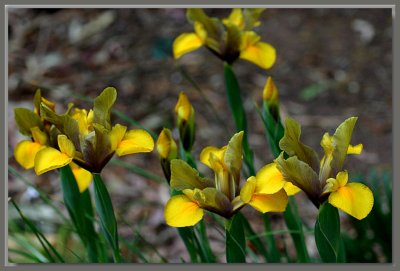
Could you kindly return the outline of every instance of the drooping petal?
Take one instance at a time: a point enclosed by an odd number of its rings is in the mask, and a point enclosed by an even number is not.
[[[285,191],[288,196],[292,196],[296,194],[301,191],[301,189],[294,185],[290,182],[286,182],[283,188],[284,188]]]
[[[178,195],[170,198],[166,205],[164,210],[164,214],[166,222],[169,226],[176,227],[181,227],[192,226],[199,222],[202,218],[204,213],[197,203],[192,201],[185,195]]]
[[[277,192],[283,188],[286,182],[283,177],[282,173],[278,170],[276,163],[270,163],[259,170],[256,175],[256,181],[257,179],[256,188],[256,193],[269,194],[273,194]]]
[[[154,147],[154,142],[151,136],[147,131],[139,129],[134,129],[136,130],[131,130],[126,133],[122,141],[118,145],[116,151],[117,155],[121,156],[131,154],[145,152],[151,152]]]
[[[73,158],[75,155],[75,147],[72,141],[68,139],[66,135],[59,135],[58,138],[58,145],[60,149],[61,152],[65,154],[69,157]]]
[[[201,208],[205,209],[218,214],[224,217],[229,217],[232,211],[233,206],[228,198],[225,194],[213,187],[208,187],[202,190],[198,189],[194,189],[194,198]]]
[[[64,153],[61,152],[51,147],[47,147],[42,149],[36,154],[34,163],[35,171],[37,175],[40,175],[48,171],[58,168],[60,168],[68,164],[72,161],[72,157],[70,157]]]
[[[207,187],[213,186],[213,182],[205,178],[200,177],[198,171],[193,168],[184,161],[179,159],[172,159],[171,162],[171,179],[170,184],[172,188],[177,190],[192,189],[198,188],[199,189],[203,189]]]
[[[111,150],[114,151],[115,151],[119,143],[121,142],[125,135],[127,128],[128,127],[118,124],[116,124],[112,129],[110,133],[109,134],[111,145]]]
[[[274,47],[267,43],[263,42],[258,42],[245,48],[240,52],[240,58],[251,62],[255,64],[264,69],[268,69],[269,68],[275,63],[276,57],[276,51]]]
[[[89,186],[92,180],[92,174],[88,171],[82,168],[75,164],[76,163],[71,162],[70,165],[72,172],[75,178],[79,188],[79,190],[81,193],[85,191]]]
[[[17,144],[14,150],[14,155],[16,160],[20,165],[26,169],[28,169],[33,168],[34,164],[34,160],[36,155],[38,151],[45,147],[41,145],[41,144],[27,140],[23,141],[22,141]]]
[[[286,193],[282,188],[281,190],[274,194],[254,194],[251,199],[249,203],[252,207],[259,211],[263,213],[270,212],[281,212],[285,211],[288,201],[288,197]]]
[[[202,39],[195,33],[183,33],[177,37],[174,41],[173,46],[173,54],[175,59],[179,58],[183,55],[198,49],[199,48],[203,45]]]
[[[212,169],[212,166],[210,161],[211,155],[211,153],[214,154],[214,155],[218,160],[223,161],[223,157],[224,157],[227,146],[225,146],[221,148],[213,147],[214,146],[209,146],[205,148],[204,148],[200,154],[200,161]]]
[[[345,186],[340,188],[335,192],[331,193],[328,200],[330,204],[338,208],[352,216],[360,220],[364,218],[369,214],[372,209],[374,201],[373,195],[370,189],[366,186],[360,183],[350,183]]]

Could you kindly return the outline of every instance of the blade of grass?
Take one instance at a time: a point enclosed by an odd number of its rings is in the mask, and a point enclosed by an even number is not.
[[[165,179],[162,177],[158,175],[144,169],[133,164],[128,163],[118,159],[117,159],[114,158],[109,161],[114,165],[120,166],[127,169],[132,172],[138,175],[154,181],[158,183],[165,183]]]
[[[54,255],[58,261],[63,263],[65,262],[63,258],[45,237],[37,228],[22,212],[18,206],[12,198],[10,201],[16,209],[20,215],[20,216],[28,226],[30,229],[35,235],[41,244],[46,253],[50,258],[52,262],[55,262],[55,258],[51,255],[50,251],[55,254]]]

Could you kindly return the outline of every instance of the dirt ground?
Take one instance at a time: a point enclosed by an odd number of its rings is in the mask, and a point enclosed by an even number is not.
[[[222,62],[204,49],[189,54],[176,61],[171,56],[171,43],[181,32],[191,32],[194,28],[186,21],[184,9],[20,9],[9,8],[8,13],[8,112],[9,164],[56,200],[61,200],[58,176],[54,171],[39,177],[32,171],[24,171],[13,159],[13,148],[22,138],[15,126],[13,111],[15,107],[32,107],[33,94],[37,88],[41,88],[44,96],[66,106],[69,101],[81,107],[89,108],[93,105],[76,98],[76,94],[95,98],[106,86],[115,86],[119,92],[115,107],[157,134],[164,127],[174,127],[173,110],[180,90],[187,93],[195,109],[197,130],[194,152],[196,159],[202,148],[209,145],[224,146],[235,130],[225,95]],[[238,61],[234,66],[240,85],[247,113],[250,145],[255,151],[256,170],[273,159],[263,132],[262,124],[253,103],[261,104],[262,92],[267,76],[272,76],[278,88],[283,116],[290,115],[302,124],[302,140],[322,152],[319,141],[326,130],[332,133],[343,120],[351,116],[359,117],[353,137],[353,144],[364,143],[363,155],[349,157],[346,164],[349,171],[366,174],[370,168],[392,170],[392,42],[393,32],[391,9],[268,9],[261,15],[262,25],[256,29],[264,41],[276,47],[278,57],[274,66],[266,71],[244,61]],[[120,233],[126,241],[132,239],[133,233],[129,223],[147,240],[142,243],[143,249],[155,261],[160,261],[155,249],[171,262],[179,262],[181,257],[187,260],[188,256],[175,230],[166,225],[163,216],[163,207],[168,198],[168,187],[134,174],[119,166],[109,165],[103,171],[120,222]],[[24,207],[39,210],[41,203],[25,185],[9,174],[9,196],[13,197]],[[124,162],[132,163],[162,176],[157,153],[123,157]],[[311,227],[317,211],[300,195],[297,199],[305,223]],[[223,259],[223,239],[218,231],[211,228],[209,232],[215,249]],[[182,68],[194,79],[219,115],[219,119],[213,116],[213,110],[202,94],[191,85],[181,73]],[[251,217],[256,229],[260,226],[259,215],[246,207],[245,215]],[[209,15],[226,16],[230,11],[226,9],[206,10]],[[283,227],[282,216],[277,213],[274,217],[274,228]],[[310,252],[315,252],[310,236]],[[210,174],[203,166],[200,171]],[[114,122],[125,123],[115,117]],[[51,214],[46,218],[51,224]]]

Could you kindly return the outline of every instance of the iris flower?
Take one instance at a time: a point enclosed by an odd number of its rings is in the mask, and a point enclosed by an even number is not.
[[[256,26],[261,25],[258,19],[264,9],[243,9],[237,8],[233,9],[229,17],[222,20],[216,18],[208,17],[202,9],[195,9],[191,8],[187,10],[187,19],[194,24],[194,32],[182,34],[176,38],[173,44],[173,50],[174,58],[177,59],[186,54],[204,46],[221,59],[231,65],[238,58],[244,59],[253,63],[264,69],[268,69],[274,64],[276,57],[275,49],[270,44],[260,41],[260,36],[251,30]]]
[[[54,111],[55,107],[55,103],[48,100],[41,96],[41,91],[37,90],[34,96],[34,111],[24,108],[15,108],[15,120],[20,132],[25,135],[30,137],[32,140],[23,140],[16,145],[14,149],[14,157],[19,164],[26,169],[32,169],[35,165],[35,160],[37,155],[40,151],[53,145],[51,137],[54,135],[54,129],[51,128],[51,124],[45,120],[40,114],[39,108],[41,103],[45,104],[50,110]],[[75,164],[71,162],[70,166],[78,185],[80,192],[83,192],[88,186],[92,178],[91,173]]]
[[[111,126],[110,119],[111,108],[115,101],[117,93],[114,88],[108,87],[94,101],[94,106],[93,110],[75,109],[70,108],[66,114],[58,115],[42,102],[40,111],[45,120],[53,124],[58,129],[57,146],[53,147],[48,146],[38,151],[34,163],[35,171],[39,175],[51,170],[65,166],[73,162],[92,173],[99,173],[115,153],[119,156],[142,152],[150,152],[154,147],[154,143],[150,134],[143,130],[139,129],[127,131],[127,127],[119,124]]]
[[[202,219],[205,210],[213,212],[227,219],[231,217],[247,204],[252,206],[261,212],[281,212],[285,210],[288,199],[285,191],[281,189],[271,192],[266,187],[269,181],[265,178],[272,176],[269,172],[270,167],[262,169],[256,176],[250,177],[240,190],[239,188],[240,176],[242,161],[242,144],[243,132],[239,132],[232,137],[227,146],[221,148],[211,147],[207,147],[200,153],[200,161],[212,169],[215,174],[214,181],[200,176],[199,172],[182,160],[177,159],[171,160],[171,188],[182,192],[181,195],[172,196],[167,203],[164,212],[165,218],[168,225],[175,227],[193,226]]]
[[[183,92],[180,92],[178,100],[175,106],[175,112],[177,116],[177,124],[179,131],[180,138],[184,149],[187,151],[190,151],[193,145],[195,138],[195,123],[194,118],[195,112],[193,107],[187,95]]]
[[[319,162],[316,152],[308,146],[300,142],[300,136],[301,132],[300,125],[291,118],[286,119],[285,126],[285,134],[280,142],[280,146],[290,157],[286,159],[283,156],[283,151],[275,161],[285,180],[295,185],[305,192],[314,205],[318,207],[327,200],[332,205],[360,220],[366,217],[372,209],[374,200],[371,190],[365,185],[358,183],[348,183],[348,172],[343,170],[343,166],[345,159],[348,154],[360,154],[363,147],[361,143],[355,146],[350,145],[350,142],[357,117],[352,117],[345,120],[336,130],[332,137],[327,132],[323,136],[321,142],[324,152],[323,158]]]

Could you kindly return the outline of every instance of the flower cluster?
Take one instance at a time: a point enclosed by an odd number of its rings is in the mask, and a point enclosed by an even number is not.
[[[348,154],[360,154],[363,147],[361,143],[355,146],[350,145],[352,134],[357,118],[352,117],[345,120],[336,130],[332,137],[327,132],[323,136],[321,142],[324,152],[323,158],[319,161],[316,152],[311,148],[300,141],[301,128],[299,124],[291,118],[287,118],[285,124],[285,133],[280,142],[280,148],[290,157],[285,160],[283,152],[275,161],[285,180],[295,185],[305,192],[310,200],[318,207],[327,200],[332,205],[342,210],[352,216],[360,220],[366,217],[372,209],[374,200],[371,190],[366,186],[360,183],[348,183],[348,174],[346,170],[342,170],[345,159]]]
[[[126,126],[118,124],[111,126],[110,116],[112,107],[116,99],[117,93],[115,88],[107,87],[99,96],[94,99],[94,107],[88,111],[84,109],[74,108],[73,104],[69,104],[67,112],[60,115],[55,112],[55,105],[42,97],[39,91],[35,96],[34,102],[35,108],[33,112],[24,108],[15,108],[15,118],[20,131],[24,135],[31,136],[31,140],[25,140],[17,144],[14,154],[17,162],[27,169],[34,168],[35,172],[39,175],[54,169],[70,165],[77,181],[81,192],[85,190],[90,183],[92,173],[99,173],[115,153],[119,156],[136,153],[153,151],[154,145],[153,139],[148,132],[138,129],[128,131]]]
[[[220,148],[210,146],[203,149],[200,155],[200,161],[213,170],[215,174],[214,181],[207,178],[201,177],[199,172],[182,160],[174,158],[171,162],[171,178],[170,183],[171,189],[178,190],[183,194],[172,196],[166,205],[164,213],[167,224],[176,227],[192,226],[201,220],[204,214],[203,209],[210,211],[229,219],[243,207],[248,204],[261,212],[281,212],[285,210],[288,201],[288,197],[283,186],[279,187],[273,186],[272,183],[277,182],[283,182],[283,177],[280,173],[274,166],[268,165],[263,168],[254,176],[250,177],[244,185],[239,190],[242,160],[242,144],[243,132],[238,132],[230,140],[227,146]]]
[[[270,44],[260,41],[260,36],[253,31],[252,29],[260,24],[258,19],[264,9],[260,8],[246,9],[234,8],[228,18],[222,19],[208,17],[202,9],[194,8],[187,9],[187,19],[194,24],[194,32],[182,34],[175,39],[173,46],[173,53],[176,60],[181,56],[204,46],[221,59],[229,64],[231,64],[239,58],[244,59],[253,63],[264,69],[268,69],[274,64],[276,57],[275,49]]]

